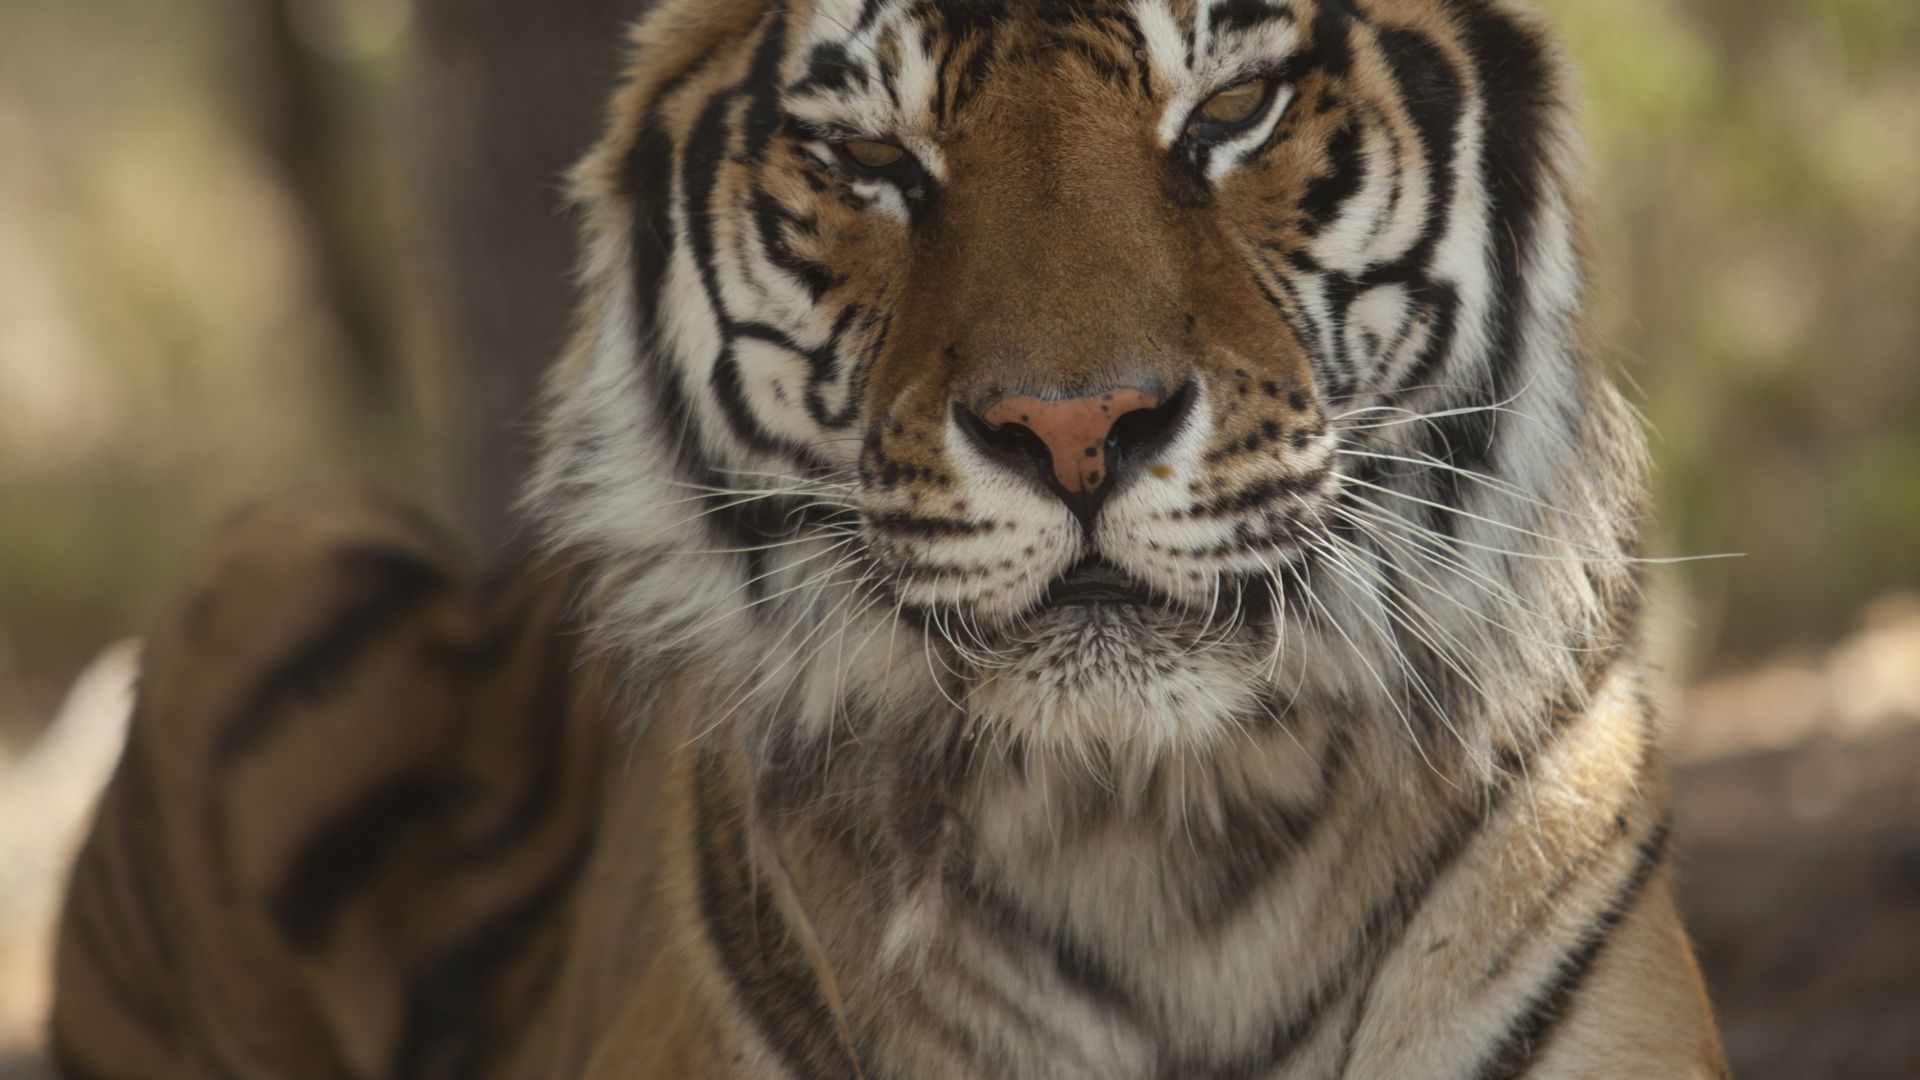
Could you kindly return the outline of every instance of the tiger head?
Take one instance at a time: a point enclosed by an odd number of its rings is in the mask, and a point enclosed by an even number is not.
[[[992,734],[1008,745],[1204,752],[1234,731],[1322,701],[1491,760],[1580,684],[1581,657],[1621,638],[1639,477],[1638,435],[1583,347],[1577,161],[1558,56],[1530,15],[1486,0],[665,0],[636,29],[637,55],[605,140],[577,173],[586,241],[583,326],[552,380],[547,449],[530,500],[556,542],[586,552],[599,568],[598,611],[607,629],[645,662],[701,662],[770,739],[827,737],[841,724]]]

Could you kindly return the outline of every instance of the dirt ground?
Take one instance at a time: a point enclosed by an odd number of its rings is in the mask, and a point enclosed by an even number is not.
[[[1680,702],[1673,749],[1679,762],[1674,775],[1681,901],[1711,987],[1736,1076],[1744,1080],[1917,1080],[1920,1076],[1920,597],[1889,598],[1867,612],[1860,630],[1823,657],[1782,660],[1756,671],[1698,686]]]
[[[1856,635],[1824,657],[1790,660],[1697,687],[1677,702],[1674,741],[1678,870],[1682,904],[1711,987],[1736,1076],[1744,1080],[1920,1080],[1920,600],[1882,605]],[[33,1048],[45,998],[46,922],[54,882],[42,880],[26,904],[0,894],[0,1080],[52,1080]],[[98,735],[67,749],[70,761],[98,761]],[[119,676],[107,671],[97,700],[111,705]],[[21,888],[0,869],[0,893]],[[40,877],[57,879],[58,859]]]
[[[1920,728],[1851,741],[1825,740],[1794,749],[1759,752],[1686,767],[1676,777],[1682,903],[1717,1005],[1736,1077],[1748,1080],[1913,1080],[1920,1075]]]

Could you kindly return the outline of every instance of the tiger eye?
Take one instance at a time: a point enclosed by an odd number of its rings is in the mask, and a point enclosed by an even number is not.
[[[862,167],[873,169],[883,169],[896,163],[904,157],[905,152],[902,147],[884,142],[861,140],[855,140],[841,144],[840,150],[849,158]]]
[[[1238,85],[1223,91],[1206,100],[1199,109],[1200,117],[1205,121],[1222,124],[1236,124],[1248,121],[1255,115],[1264,101],[1268,90],[1268,82],[1257,80]]]

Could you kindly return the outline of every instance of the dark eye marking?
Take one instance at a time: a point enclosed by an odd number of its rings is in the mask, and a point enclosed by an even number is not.
[[[843,46],[837,43],[826,43],[815,47],[809,55],[806,70],[802,77],[786,89],[789,94],[844,91],[869,87],[872,77],[865,66],[851,56]]]
[[[1209,24],[1216,32],[1220,30],[1246,31],[1258,29],[1275,22],[1289,24],[1295,22],[1295,16],[1288,8],[1271,6],[1261,0],[1220,0],[1209,8]]]

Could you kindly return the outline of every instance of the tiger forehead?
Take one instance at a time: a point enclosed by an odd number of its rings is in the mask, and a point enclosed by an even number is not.
[[[1184,84],[1254,74],[1258,65],[1272,65],[1299,46],[1300,28],[1317,17],[1309,0],[820,0],[806,14],[783,73],[788,104],[801,117],[850,127],[865,134],[881,134],[883,125],[937,133],[991,80],[1033,67],[1091,75],[1099,82],[1154,98],[1178,96]]]

